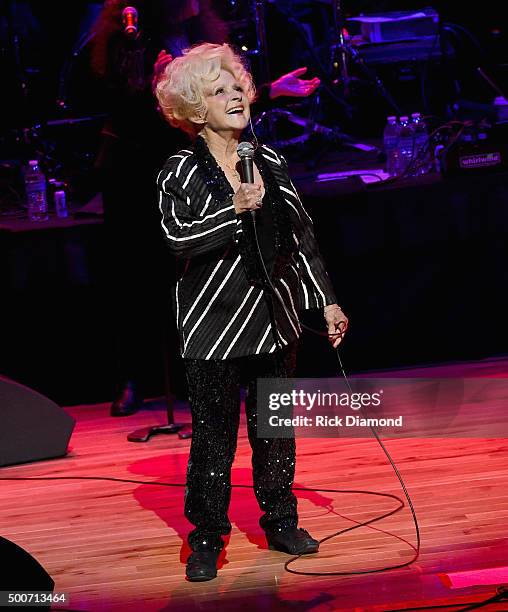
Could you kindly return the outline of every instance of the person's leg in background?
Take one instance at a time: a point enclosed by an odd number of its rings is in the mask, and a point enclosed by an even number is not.
[[[192,438],[187,473],[187,483],[185,497],[185,516],[194,526],[188,537],[189,545],[193,552],[188,559],[186,573],[190,581],[210,580],[216,576],[216,561],[223,546],[222,535],[230,534],[231,524],[227,516],[231,491],[231,468],[236,450],[240,410],[240,394],[239,365],[237,360],[220,360],[184,359],[192,418]]]
[[[127,416],[137,411],[142,405],[144,397],[160,395],[164,385],[163,343],[167,335],[163,330],[168,323],[170,306],[169,295],[171,264],[168,251],[164,244],[159,219],[159,212],[154,203],[157,197],[154,167],[151,163],[144,163],[130,150],[120,151],[122,144],[114,142],[114,151],[109,154],[109,165],[101,171],[104,212],[105,248],[108,280],[104,297],[104,311],[111,337],[110,362],[111,391],[113,398],[111,416]]]

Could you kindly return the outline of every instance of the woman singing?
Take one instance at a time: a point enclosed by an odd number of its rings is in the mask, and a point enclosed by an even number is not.
[[[235,454],[240,410],[240,382],[246,384],[246,410],[249,441],[251,446],[255,496],[263,513],[260,520],[270,548],[292,554],[315,553],[320,543],[298,526],[297,501],[291,489],[295,471],[295,439],[259,439],[256,430],[256,378],[294,376],[296,348],[301,329],[298,320],[299,309],[322,308],[333,347],[339,345],[348,322],[337,302],[315,240],[312,224],[290,180],[285,159],[268,146],[259,146],[254,153],[254,184],[241,183],[237,144],[250,119],[250,104],[256,96],[252,78],[230,46],[205,43],[190,49],[167,66],[155,89],[159,104],[167,120],[190,135],[194,145],[169,158],[158,178],[159,202],[165,239],[180,263],[173,299],[188,384],[193,433],[187,472],[185,515],[195,527],[187,537],[192,552],[187,561],[186,574],[190,581],[210,580],[217,575],[217,559],[223,546],[222,536],[232,531],[228,515],[231,468]],[[260,246],[258,251],[254,234],[254,222]]]

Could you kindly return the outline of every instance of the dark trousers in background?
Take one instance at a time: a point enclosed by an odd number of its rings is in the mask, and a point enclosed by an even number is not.
[[[194,550],[211,546],[221,548],[222,540],[220,536],[229,534],[232,528],[227,514],[230,501],[231,483],[231,468],[235,455],[240,413],[240,386],[244,381],[247,393],[245,401],[249,441],[252,449],[253,478],[255,495],[263,514],[260,519],[260,525],[266,531],[296,527],[298,522],[296,498],[291,490],[295,471],[295,439],[261,439],[257,437],[256,407],[257,377],[293,377],[296,364],[296,344],[271,354],[249,356],[235,359],[215,360],[184,359],[191,407],[193,433],[187,472],[187,485],[185,497],[185,516],[195,527],[190,533],[188,539],[190,547]]]
[[[164,391],[164,351],[175,335],[170,332],[173,326],[169,291],[173,278],[174,263],[167,247],[164,243],[156,184],[157,164],[146,152],[131,148],[114,141],[113,148],[107,155],[107,163],[100,173],[104,206],[105,262],[107,283],[104,294],[104,312],[110,333],[111,393],[116,396],[128,381],[133,381],[143,396],[156,396]],[[168,351],[178,351],[173,340]]]

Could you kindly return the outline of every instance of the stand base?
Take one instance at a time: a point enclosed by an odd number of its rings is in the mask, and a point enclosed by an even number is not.
[[[127,436],[128,441],[135,442],[147,442],[151,436],[159,434],[173,434],[178,432],[183,429],[185,430],[180,434],[180,438],[190,438],[192,434],[189,425],[185,424],[176,424],[152,426],[143,428],[136,430]],[[190,431],[190,434],[186,434]]]

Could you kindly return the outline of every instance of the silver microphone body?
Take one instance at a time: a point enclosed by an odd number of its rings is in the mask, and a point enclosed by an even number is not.
[[[241,161],[243,180],[244,183],[254,183],[254,172],[253,167],[254,149],[253,145],[249,142],[243,141],[238,144],[237,149],[237,153]]]
[[[237,149],[237,153],[240,159],[242,169],[243,183],[247,183],[254,184],[254,175],[253,160],[255,151],[253,145],[249,142],[243,141],[238,144]],[[251,215],[254,221],[255,217],[255,210],[251,210]]]

